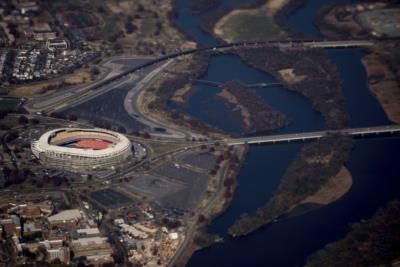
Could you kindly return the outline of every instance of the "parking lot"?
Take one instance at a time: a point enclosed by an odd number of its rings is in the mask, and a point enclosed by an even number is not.
[[[94,192],[93,191],[90,195],[91,198],[103,206],[109,208],[117,208],[128,205],[137,203],[136,202],[136,201],[131,199],[125,195],[122,194],[112,189],[107,189],[101,190]]]

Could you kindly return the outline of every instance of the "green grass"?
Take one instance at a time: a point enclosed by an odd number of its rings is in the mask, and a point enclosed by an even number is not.
[[[262,40],[267,40],[283,38],[286,34],[274,21],[272,17],[265,15],[261,13],[255,14],[246,14],[239,14],[233,17],[227,21],[225,27],[226,37],[229,39],[233,39],[233,41]]]
[[[0,110],[4,110],[9,109],[15,110],[18,105],[18,104],[20,101],[16,99],[0,99]]]

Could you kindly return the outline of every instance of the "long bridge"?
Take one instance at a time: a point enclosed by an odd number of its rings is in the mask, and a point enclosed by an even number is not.
[[[91,86],[88,86],[87,89],[71,93],[73,94],[54,97],[46,96],[43,101],[46,103],[46,108],[42,108],[41,110],[48,111],[55,111],[66,106],[69,101],[79,100],[81,102],[85,101],[87,95],[91,92],[96,92],[97,95],[108,90],[102,90],[106,85],[109,89],[115,88],[119,85],[130,79],[130,75],[140,71],[145,68],[173,59],[188,55],[204,52],[209,52],[213,53],[220,52],[228,52],[232,50],[249,49],[267,47],[276,47],[287,50],[294,49],[330,48],[334,49],[338,48],[359,47],[367,47],[375,44],[391,42],[400,40],[400,38],[386,38],[388,39],[370,40],[339,40],[335,41],[323,40],[296,40],[292,39],[284,40],[256,41],[229,43],[208,47],[202,47],[180,51],[159,57],[134,67],[114,76],[95,83]],[[253,87],[269,87],[269,84],[258,84]],[[34,111],[38,111],[41,109],[36,109],[32,107],[28,110]]]
[[[203,47],[185,50],[173,53],[159,57],[135,67],[108,79],[96,85],[92,89],[97,89],[105,85],[107,85],[130,74],[141,70],[147,67],[160,63],[164,61],[202,52],[223,52],[235,49],[250,48],[273,47],[278,47],[284,49],[298,49],[299,47],[308,48],[338,48],[361,47],[367,47],[375,44],[396,41],[400,40],[400,38],[387,38],[389,39],[373,40],[340,40],[336,41],[322,40],[295,40],[291,39],[287,40],[261,41],[254,41],[230,43],[207,47]]]
[[[355,137],[361,137],[376,136],[382,134],[396,134],[400,133],[400,125],[391,125],[387,126],[383,126],[360,128],[352,128],[336,130],[329,130],[299,133],[287,134],[273,135],[253,137],[248,137],[235,139],[225,140],[227,144],[231,146],[235,145],[252,144],[269,144],[302,141],[317,140],[329,135],[336,134],[349,135]]]

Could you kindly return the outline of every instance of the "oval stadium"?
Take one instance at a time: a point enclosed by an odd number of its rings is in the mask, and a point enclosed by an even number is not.
[[[128,138],[121,134],[114,132],[101,129],[90,129],[64,128],[49,131],[44,134],[36,141],[31,144],[32,153],[46,166],[76,171],[91,171],[99,169],[110,169],[132,156],[131,144]]]

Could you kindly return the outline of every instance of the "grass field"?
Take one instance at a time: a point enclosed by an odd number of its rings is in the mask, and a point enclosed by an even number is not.
[[[263,40],[278,39],[286,36],[286,33],[274,22],[273,18],[262,11],[255,11],[253,12],[244,12],[236,14],[231,17],[224,23],[223,28],[223,38],[227,40],[234,41],[257,40]]]

